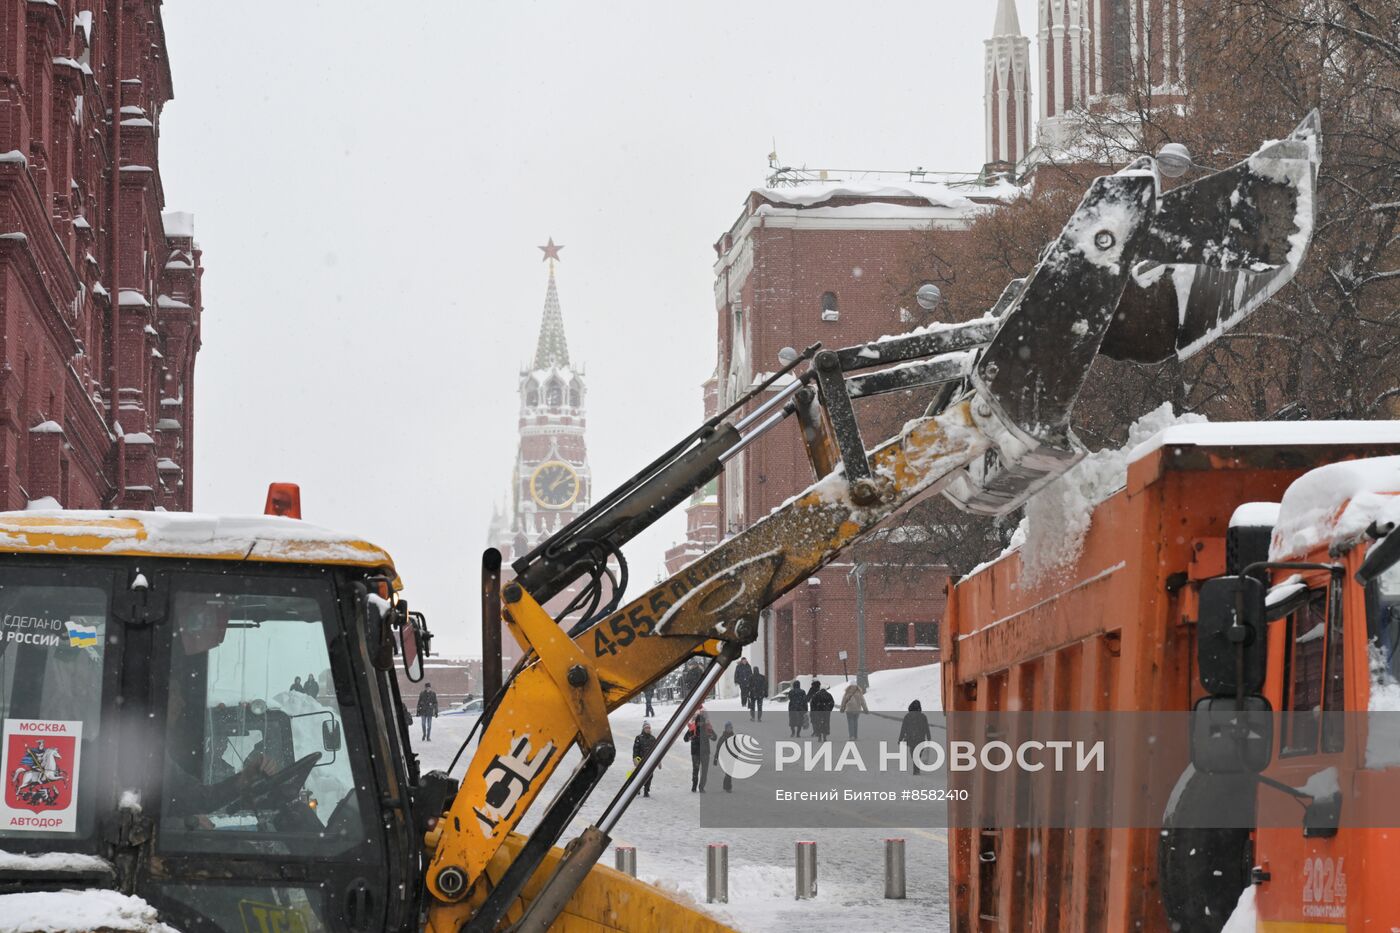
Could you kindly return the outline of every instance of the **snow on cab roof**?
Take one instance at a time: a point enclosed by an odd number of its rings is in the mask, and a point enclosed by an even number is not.
[[[1400,523],[1400,455],[1337,462],[1314,469],[1295,480],[1284,494],[1271,540],[1270,561],[1301,557],[1319,545],[1342,546],[1358,541],[1372,523]]]
[[[384,550],[355,536],[332,531],[301,520],[275,516],[229,516],[178,512],[33,509],[15,512],[0,512],[0,552],[119,556],[150,556],[331,564],[393,569],[392,559]]]
[[[1250,446],[1367,445],[1400,443],[1400,421],[1279,421],[1275,422],[1201,422],[1174,425],[1159,432],[1133,449],[1129,457],[1130,462],[1137,461],[1164,447],[1179,446],[1200,446],[1223,447]]]

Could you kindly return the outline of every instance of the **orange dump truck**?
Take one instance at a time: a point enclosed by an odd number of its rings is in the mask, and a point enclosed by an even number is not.
[[[1400,453],[1400,424],[1392,422],[1178,424],[1126,455],[1126,484],[1096,505],[1077,555],[1029,580],[1029,542],[952,586],[942,640],[944,707],[949,711],[1187,711],[1210,692],[1202,684],[1196,632],[1207,581],[1239,574],[1256,561],[1317,559],[1318,555],[1290,553],[1287,541],[1268,556],[1273,523],[1279,519],[1268,507],[1248,503],[1278,503],[1296,479],[1322,465]],[[1350,923],[1330,900],[1347,889],[1331,882],[1342,870],[1310,852],[1338,843],[1301,830],[1189,830],[1175,836],[1162,828],[961,828],[950,831],[950,887],[953,931],[1167,931],[1220,929],[1241,892],[1253,883],[1259,896],[1259,930],[1393,929]],[[1347,655],[1332,638],[1303,638],[1306,611],[1325,613],[1344,598],[1360,605],[1364,595],[1352,578],[1367,549],[1380,549],[1369,539],[1347,555],[1323,530],[1290,550],[1317,550],[1336,561],[1334,595],[1318,572],[1257,569],[1260,655],[1250,659],[1262,672],[1264,587],[1288,590],[1301,582],[1314,591],[1283,624],[1269,624],[1268,685],[1250,685],[1249,693],[1266,693],[1272,710],[1341,707],[1325,671],[1346,670],[1347,709],[1366,709],[1366,619],[1349,623],[1358,626]],[[1175,760],[1143,760],[1129,785],[1172,800],[1212,793],[1211,781],[1250,781],[1254,776],[1202,775],[1190,767],[1195,748]],[[1365,855],[1375,860],[1380,833],[1343,833],[1354,849],[1351,899],[1360,904],[1358,875]],[[1322,897],[1321,872],[1327,871],[1329,906],[1310,911],[1289,906],[1304,895]],[[1289,683],[1315,674],[1314,696],[1290,696]],[[1274,753],[1269,773],[1309,763]],[[1379,883],[1371,897],[1394,897],[1395,882]],[[1273,847],[1273,865],[1286,866],[1287,877],[1269,868],[1265,844]],[[1336,763],[1340,755],[1310,761],[1311,765]],[[1400,461],[1396,461],[1395,491],[1400,492]]]

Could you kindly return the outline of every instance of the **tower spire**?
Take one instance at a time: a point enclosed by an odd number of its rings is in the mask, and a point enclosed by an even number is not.
[[[540,330],[533,365],[535,369],[569,366],[567,343],[555,278],[555,264],[559,259],[558,252],[563,246],[555,246],[551,237],[548,247],[539,247],[547,252],[545,258],[549,260],[548,282]]]
[[[1022,35],[1019,23],[1015,0],[999,0],[994,29],[993,37],[1010,36],[1020,37]]]
[[[985,137],[988,163],[1019,163],[1028,152],[1031,126],[1031,73],[1029,52],[1030,40],[1021,34],[1015,0],[999,0],[992,37],[985,41]]]

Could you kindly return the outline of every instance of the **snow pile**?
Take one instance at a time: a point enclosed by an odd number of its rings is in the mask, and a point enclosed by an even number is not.
[[[1220,933],[1255,933],[1257,922],[1257,914],[1255,902],[1255,888],[1252,884],[1242,892],[1230,917]]]
[[[1151,438],[1131,452],[1130,462],[1141,459],[1160,449],[1181,446],[1296,446],[1375,445],[1400,443],[1400,421],[1336,421],[1332,422],[1208,422],[1177,425]]]
[[[75,872],[98,872],[111,873],[114,869],[106,860],[93,855],[62,852],[50,852],[33,855],[8,852],[0,849],[0,871],[35,872],[45,871],[50,872],[68,871]]]
[[[0,914],[5,917],[4,929],[12,933],[76,933],[95,930],[116,931],[123,933],[179,933],[158,920],[156,910],[141,898],[106,890],[84,891],[40,892],[0,896]]]
[[[301,520],[274,516],[219,516],[195,513],[176,513],[121,510],[34,510],[18,512],[0,512],[0,541],[13,549],[54,551],[91,550],[87,542],[94,538],[107,539],[100,551],[113,554],[220,556],[305,562],[390,563],[387,553],[352,535],[336,532]]]
[[[1322,544],[1341,545],[1358,540],[1372,523],[1400,523],[1400,455],[1329,464],[1313,470],[1293,482],[1282,497],[1279,519],[1272,536],[1269,559],[1275,561],[1301,556]]]
[[[1020,547],[1022,580],[1027,584],[1033,585],[1068,568],[1082,553],[1084,537],[1092,523],[1093,507],[1125,485],[1128,466],[1136,447],[1172,425],[1205,421],[1203,416],[1192,414],[1175,415],[1169,402],[1139,418],[1130,428],[1124,447],[1091,453],[1062,476],[1031,498],[1026,507],[1026,515],[1006,551]]]

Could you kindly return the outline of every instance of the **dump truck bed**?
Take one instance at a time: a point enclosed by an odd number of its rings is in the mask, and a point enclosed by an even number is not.
[[[1400,452],[1400,425],[1386,422],[1336,422],[1321,424],[1196,424],[1169,428],[1131,454],[1125,486],[1096,506],[1080,554],[1062,569],[1027,580],[1018,549],[953,585],[942,635],[944,704],[950,711],[1187,711],[1199,692],[1194,673],[1196,598],[1199,581],[1226,571],[1226,533],[1232,515],[1243,502],[1278,501],[1288,484],[1310,468],[1338,460]],[[949,839],[954,931],[1031,930],[1043,931],[1170,930],[1155,880],[1158,829],[953,829]],[[1134,784],[1165,797],[1188,762],[1142,760]]]

